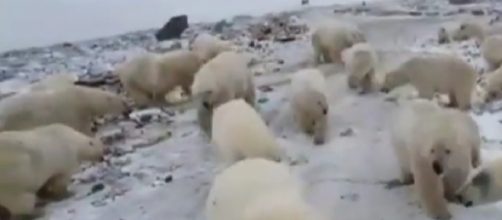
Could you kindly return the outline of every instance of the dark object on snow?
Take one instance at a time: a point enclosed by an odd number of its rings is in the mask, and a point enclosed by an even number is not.
[[[90,194],[93,194],[98,192],[104,190],[105,186],[104,184],[100,183],[96,184],[92,187]]]
[[[469,4],[474,2],[474,0],[449,0],[449,3],[452,4],[458,4],[456,5],[463,4]]]
[[[169,21],[155,34],[156,39],[159,41],[168,40],[178,38],[180,38],[184,30],[188,28],[188,19],[187,15],[179,15],[177,16],[171,17]]]
[[[485,15],[485,12],[481,9],[473,9],[471,12],[472,15],[477,16],[481,16]]]
[[[117,76],[115,75],[109,74],[107,75],[101,75],[97,77],[91,77],[81,78],[74,83],[76,85],[92,87],[98,87],[104,85],[111,85],[119,83],[119,80]]]
[[[213,31],[217,33],[222,33],[226,28],[231,26],[232,24],[226,21],[226,20],[222,20],[218,22],[213,26]]]
[[[172,175],[168,175],[164,180],[165,183],[169,183],[173,181],[173,179]]]
[[[302,0],[301,3],[302,5],[306,5],[309,4],[309,0]]]

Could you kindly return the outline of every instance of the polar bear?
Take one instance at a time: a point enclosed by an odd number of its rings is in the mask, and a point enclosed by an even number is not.
[[[35,209],[35,204],[37,200],[37,192],[50,180],[50,185],[46,187],[53,193],[58,194],[69,194],[67,187],[71,182],[71,176],[77,171],[81,162],[88,161],[97,161],[101,159],[105,150],[103,145],[99,140],[91,138],[67,126],[60,124],[52,124],[23,131],[6,131],[0,133],[0,177],[0,203],[4,206],[14,215],[40,215],[43,211]]]
[[[341,53],[344,49],[349,48],[356,43],[365,42],[366,38],[364,34],[356,25],[335,20],[330,20],[322,23],[313,31],[312,36],[312,45],[314,49],[315,58],[318,63],[332,63],[341,63]]]
[[[384,81],[381,87],[381,91],[386,92],[406,83],[410,83],[416,87],[421,98],[432,99],[436,92],[449,95],[450,102],[449,107],[457,107],[464,110],[469,109],[471,104],[471,99],[472,93],[475,87],[476,79],[476,72],[471,65],[459,58],[452,55],[442,54],[430,54],[426,55],[421,55],[413,57],[385,75]]]
[[[502,67],[501,67],[490,73],[486,75],[482,82],[484,85],[482,86],[484,97],[482,98],[484,103],[490,103],[488,102],[496,101],[502,99]]]
[[[484,40],[486,35],[487,29],[487,27],[479,22],[478,22],[471,20],[465,20],[460,23],[457,28],[456,28],[452,31],[451,38],[456,41],[461,41],[468,40],[473,38],[481,44]]]
[[[481,46],[481,52],[484,58],[488,65],[489,70],[494,70],[500,67],[502,63],[502,52],[500,52],[502,49],[502,35],[492,35],[487,37],[484,41]]]
[[[348,82],[349,87],[353,89],[360,89],[360,93],[364,93],[369,92],[372,88],[373,83],[377,66],[377,56],[375,51],[371,45],[367,43],[355,43],[351,48],[345,49],[342,53],[342,58],[344,62],[346,68],[349,73]]]
[[[165,96],[177,86],[181,86],[185,93],[191,95],[190,86],[193,81],[195,73],[197,72],[202,64],[198,56],[195,52],[180,49],[162,54],[146,53],[133,58],[127,61],[115,70],[127,94],[134,100],[135,104],[142,107],[152,105],[161,105],[165,104]]]
[[[323,144],[326,140],[327,123],[329,111],[326,83],[323,73],[317,69],[306,69],[296,72],[291,78],[291,87],[290,98],[292,111],[297,122],[302,130],[308,134],[313,135],[314,143],[315,145]]]
[[[256,110],[242,99],[234,99],[219,106],[214,110],[212,121],[212,141],[216,146],[221,157],[228,165],[244,158],[262,157],[279,162],[281,158],[279,145],[272,133]]]
[[[446,109],[429,100],[417,99],[402,104],[391,126],[391,141],[400,166],[401,172],[400,184],[409,184],[413,183],[418,193],[420,202],[430,217],[437,219],[450,219],[451,215],[447,207],[447,199],[453,201],[455,192],[459,189],[462,183],[467,179],[469,172],[480,164],[480,147],[481,139],[477,125],[468,114],[456,109]],[[391,189],[397,182],[393,181],[387,186]]]
[[[199,57],[202,63],[205,63],[220,53],[226,51],[232,50],[232,45],[229,41],[225,41],[218,39],[218,38],[206,33],[202,33],[197,35],[190,46],[192,51],[194,51]]]
[[[456,197],[458,201],[466,207],[473,207],[493,203],[498,202],[502,200],[502,185],[500,179],[502,175],[502,159],[498,158],[483,165],[477,169],[472,172],[468,179],[465,183],[458,191]]]
[[[304,192],[302,185],[287,166],[279,163],[260,158],[246,159],[236,163],[216,176],[206,202],[206,219],[211,220],[291,220],[321,220],[321,215],[315,211],[310,205],[306,203],[303,197]]]
[[[227,51],[221,53],[207,63],[203,65],[197,73],[191,88],[195,101],[199,104],[198,109],[198,120],[202,130],[211,137],[211,119],[214,108],[230,100],[235,99],[242,98],[250,105],[254,107],[255,103],[255,91],[253,74],[248,67],[250,60],[247,55],[231,51]]]
[[[18,94],[8,97],[0,101],[0,131],[13,130],[21,130],[54,123],[61,123],[71,127],[87,135],[92,135],[92,122],[94,118],[108,114],[115,114],[126,113],[130,110],[125,99],[113,93],[97,89],[80,86],[71,86],[64,88],[47,90]]]
[[[68,87],[73,86],[76,81],[78,80],[78,76],[77,76],[73,74],[62,73],[58,73],[60,74],[55,74],[48,76],[45,78],[32,84],[28,87],[27,91],[31,92],[32,91],[38,91],[50,89],[55,89]]]
[[[446,28],[444,27],[440,27],[438,31],[438,43],[441,44],[450,43],[451,41],[450,34]]]

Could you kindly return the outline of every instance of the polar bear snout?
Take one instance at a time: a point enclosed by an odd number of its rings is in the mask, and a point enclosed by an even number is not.
[[[437,161],[433,161],[432,166],[434,171],[437,175],[441,175],[443,173],[443,169],[439,162]]]
[[[455,197],[458,202],[464,205],[464,207],[468,208],[473,206],[473,201],[464,201],[464,199],[462,195],[456,195]]]

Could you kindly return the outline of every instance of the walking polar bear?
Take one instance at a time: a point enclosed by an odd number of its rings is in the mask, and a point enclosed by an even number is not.
[[[38,198],[36,194],[43,187],[50,193],[57,197],[64,197],[71,194],[68,190],[68,186],[71,182],[71,177],[78,168],[81,162],[88,161],[97,161],[102,158],[104,151],[104,146],[99,140],[91,138],[67,126],[60,124],[53,124],[23,131],[5,131],[0,133],[0,177],[0,204],[8,209],[13,216],[31,216],[36,217],[42,215],[43,211],[35,207]]]
[[[292,76],[291,81],[291,86],[290,97],[292,110],[296,121],[301,129],[306,133],[313,136],[314,142],[317,145],[325,143],[326,139],[326,134],[328,127],[328,122],[329,106],[325,78],[322,72],[316,69],[305,69],[299,71]]]
[[[429,100],[417,99],[403,103],[392,124],[391,131],[391,139],[401,170],[400,184],[409,184],[413,183],[418,193],[421,204],[430,217],[443,220],[450,219],[451,215],[447,207],[447,199],[453,202],[455,193],[468,176],[470,171],[481,164],[480,153],[481,139],[477,125],[467,113],[454,109],[446,109]],[[396,182],[388,185],[392,188]]]
[[[198,104],[198,120],[200,126],[205,133],[211,136],[211,121],[214,108],[230,100],[242,98],[251,106],[255,106],[255,91],[253,74],[248,67],[250,60],[246,55],[231,51],[227,51],[221,53],[207,63],[203,65],[197,73],[191,88],[194,98]]]
[[[330,20],[322,23],[315,29],[312,35],[312,45],[314,49],[314,53],[317,63],[342,63],[341,54],[343,50],[349,48],[355,44],[361,42],[366,42],[366,38],[364,34],[356,25],[335,20]]]
[[[162,54],[146,53],[133,58],[127,61],[115,70],[127,94],[134,100],[135,104],[142,107],[152,105],[162,105],[166,103],[166,96],[169,92],[173,91],[176,86],[180,86],[186,94],[191,95],[190,85],[193,83],[194,75],[199,69],[202,63],[198,56],[195,52],[184,50],[176,50]]]
[[[356,43],[356,44],[342,52],[342,58],[349,74],[348,81],[349,88],[354,89],[359,89],[360,93],[366,93],[372,90],[376,72],[377,64],[377,56],[375,51],[371,45],[367,43]]]
[[[95,118],[107,114],[115,114],[126,113],[130,110],[125,99],[113,93],[97,89],[89,88],[81,86],[69,86],[63,88],[22,93],[10,96],[0,101],[0,131],[30,129],[38,126],[47,125],[54,123],[61,123],[71,127],[87,135],[93,135],[92,123]]]
[[[216,145],[219,153],[221,157],[227,164],[231,164],[239,160],[246,158],[261,157],[276,161],[281,161],[280,148],[274,136],[261,117],[256,110],[242,99],[235,99],[227,102],[216,108],[213,114],[212,135],[212,140]]]
[[[197,35],[191,44],[191,50],[194,51],[198,55],[201,62],[205,63],[215,57],[222,52],[228,51],[232,50],[232,43],[225,41],[219,39],[209,34],[205,33],[200,33],[202,34]]]
[[[304,201],[303,194],[303,190],[299,182],[292,174],[289,168],[285,165],[259,158],[243,160],[226,169],[215,178],[206,203],[206,215],[208,220],[319,220],[324,219],[317,213]]]
[[[435,93],[441,93],[449,95],[450,102],[449,106],[458,108],[464,110],[469,109],[471,105],[471,97],[475,88],[476,80],[476,73],[473,67],[469,64],[456,56],[443,54],[430,54],[426,55],[420,55],[413,57],[402,64],[394,70],[387,73],[381,88],[382,92],[387,92],[403,84],[410,83],[418,90],[419,97],[428,99],[432,99]]]

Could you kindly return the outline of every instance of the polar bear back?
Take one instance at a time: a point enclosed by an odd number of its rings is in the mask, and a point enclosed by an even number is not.
[[[305,69],[299,71],[292,76],[291,81],[291,96],[299,95],[297,94],[302,92],[311,90],[319,92],[324,95],[327,95],[327,90],[325,78],[323,74],[320,70],[314,69]]]
[[[200,94],[209,91],[223,91],[231,93],[229,97],[237,97],[246,91],[250,85],[247,84],[252,77],[252,74],[247,66],[249,60],[244,55],[229,51],[221,53],[207,63],[202,66],[196,75],[192,87],[193,94]]]
[[[256,110],[242,99],[236,99],[228,102],[217,107],[213,114],[212,123],[212,138],[217,147],[220,154],[227,162],[232,162],[240,158],[261,157],[274,160],[279,160],[279,148],[274,136]]]
[[[227,51],[232,49],[230,43],[226,41],[221,40],[209,34],[205,33],[200,33],[194,40],[191,45],[191,50],[197,53],[202,62],[204,63],[210,60],[222,52]]]
[[[376,53],[369,43],[358,43],[347,49],[342,52],[342,59],[346,66],[349,73],[359,75],[368,73],[372,68],[375,68],[377,59]]]
[[[267,194],[281,191],[295,193],[301,193],[300,186],[287,166],[260,158],[254,159],[247,159],[236,163],[222,172],[222,173],[216,176],[209,194],[206,205],[207,220],[232,220],[241,219],[247,207],[254,201]]]

